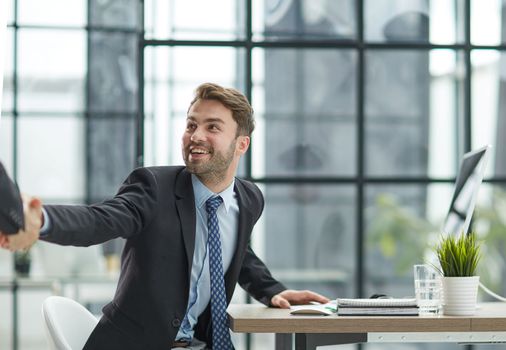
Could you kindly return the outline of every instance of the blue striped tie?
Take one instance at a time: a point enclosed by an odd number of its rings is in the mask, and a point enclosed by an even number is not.
[[[219,226],[216,211],[223,201],[220,196],[212,197],[206,201],[206,208],[208,215],[208,233],[209,261],[211,296],[211,305],[212,335],[213,339],[212,344],[212,349],[217,350],[228,350],[233,348],[228,327],[227,316],[226,312],[227,304],[225,289],[222,255]]]

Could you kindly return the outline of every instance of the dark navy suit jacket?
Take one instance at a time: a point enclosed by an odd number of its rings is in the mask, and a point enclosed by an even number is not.
[[[196,215],[191,175],[184,167],[167,167],[139,168],[133,171],[125,181],[114,198],[95,205],[85,206],[44,206],[51,221],[51,227],[42,240],[64,245],[87,246],[104,242],[117,237],[125,238],[126,242],[122,255],[121,271],[114,299],[103,308],[103,316],[88,340],[85,349],[170,349],[185,315],[189,294],[190,279],[195,241]],[[264,263],[255,255],[249,244],[252,229],[262,213],[264,202],[261,192],[254,184],[236,178],[234,189],[237,195],[240,209],[237,245],[231,264],[225,275],[227,298],[229,303],[237,282],[256,299],[268,306],[271,297],[287,288],[272,277]],[[209,305],[199,318],[194,336],[212,345],[211,332],[210,309]]]

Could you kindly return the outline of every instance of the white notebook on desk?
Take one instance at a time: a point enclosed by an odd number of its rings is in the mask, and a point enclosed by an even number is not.
[[[416,306],[416,298],[376,298],[372,299],[368,298],[360,299],[354,299],[338,298],[337,303],[339,307],[407,307]]]

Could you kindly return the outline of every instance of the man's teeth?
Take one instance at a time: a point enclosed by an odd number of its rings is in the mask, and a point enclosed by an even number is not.
[[[199,149],[193,149],[192,148],[191,153],[206,154],[210,152],[205,150]]]

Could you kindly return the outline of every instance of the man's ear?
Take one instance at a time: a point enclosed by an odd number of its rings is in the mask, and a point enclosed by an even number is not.
[[[250,143],[250,137],[248,136],[241,135],[237,137],[236,150],[241,156],[244,154],[245,154],[249,147]]]

